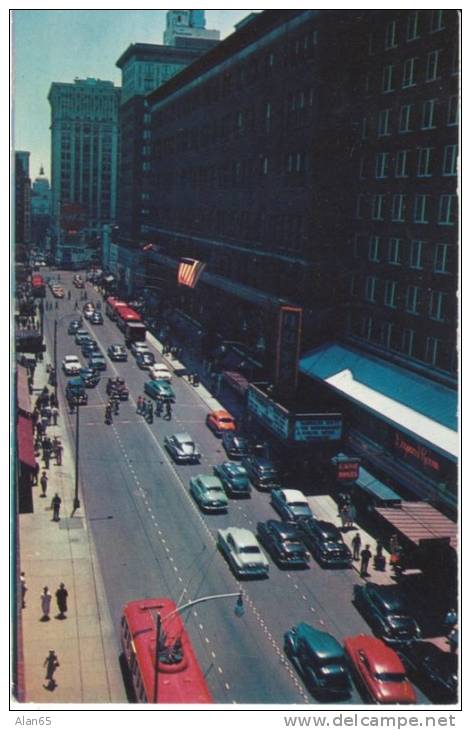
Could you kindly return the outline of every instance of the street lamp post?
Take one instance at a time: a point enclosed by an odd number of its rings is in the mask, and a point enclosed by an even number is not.
[[[157,612],[156,621],[156,638],[155,661],[154,689],[153,694],[153,703],[157,704],[158,694],[159,657],[159,651],[161,636],[161,629],[163,621],[167,621],[168,619],[197,604],[213,600],[237,597],[237,600],[234,612],[237,617],[242,617],[244,613],[243,596],[242,590],[238,592],[212,595],[197,598],[177,608],[168,614],[162,619],[160,612]]]
[[[76,404],[76,425],[75,448],[75,488],[74,495],[72,516],[74,515],[76,510],[80,507],[80,501],[78,497],[79,471],[79,427],[80,419],[79,415],[80,409],[79,397],[77,395]]]

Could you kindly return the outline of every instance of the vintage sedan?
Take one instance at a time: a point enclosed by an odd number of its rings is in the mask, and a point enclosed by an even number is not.
[[[100,352],[92,352],[88,358],[88,366],[93,369],[103,371],[107,369],[107,364],[104,356]]]
[[[96,386],[100,381],[100,375],[97,371],[87,367],[82,367],[79,374],[83,381],[85,387],[91,388]]]
[[[108,396],[117,395],[121,401],[129,400],[129,390],[123,378],[118,376],[114,378],[109,377],[107,383],[106,388],[106,392]]]
[[[234,432],[228,432],[223,434],[222,439],[222,445],[228,457],[232,459],[241,459],[249,455],[249,443],[248,439]]]
[[[266,549],[278,566],[287,568],[300,567],[304,568],[309,566],[310,556],[305,546],[301,541],[296,526],[292,523],[282,522],[274,520],[269,520],[266,522],[259,522],[257,525],[257,536],[262,546]]]
[[[124,345],[118,344],[114,344],[109,346],[107,351],[109,356],[112,361],[127,361],[128,357],[127,351]]]
[[[280,479],[276,468],[270,460],[264,457],[257,455],[250,455],[243,459],[242,464],[246,469],[250,480],[254,486],[260,490],[267,490],[275,489],[280,487]]]
[[[343,540],[342,534],[336,526],[331,523],[311,518],[308,519],[299,521],[298,525],[301,538],[321,566],[326,567],[351,567],[353,558],[350,550]]]
[[[207,414],[206,419],[206,424],[217,437],[222,437],[223,434],[229,432],[234,432],[236,429],[236,424],[234,419],[229,412],[222,410],[217,410]]]
[[[348,697],[351,692],[351,687],[344,650],[337,640],[329,634],[318,630],[306,623],[299,623],[284,634],[284,649],[287,656],[292,662],[303,679],[309,691],[321,697]]]
[[[417,623],[408,611],[405,597],[400,587],[396,585],[379,585],[372,583],[367,583],[363,585],[354,585],[354,602],[371,626],[375,634],[379,636],[389,644],[405,644],[410,643],[420,638],[421,632]]]
[[[88,331],[83,329],[78,329],[75,333],[75,344],[80,345],[81,345],[83,341],[91,339],[90,335]]]
[[[99,311],[95,310],[92,315],[90,319],[90,322],[95,325],[103,325],[103,321],[104,322],[102,313]]]
[[[271,503],[274,508],[280,515],[283,519],[289,522],[295,522],[302,519],[313,517],[312,512],[306,497],[300,490],[292,489],[273,489],[271,493]]]
[[[73,320],[69,323],[67,331],[69,335],[75,335],[80,328],[80,321],[78,320]]]
[[[156,380],[164,380],[168,382],[172,381],[172,375],[169,369],[165,364],[161,363],[155,363],[150,366],[148,370],[150,378]]]
[[[359,680],[360,687],[372,702],[379,704],[415,704],[417,700],[416,693],[411,683],[407,678],[405,668],[397,653],[380,639],[373,636],[363,635],[348,637],[344,639],[344,648],[355,677]]]
[[[241,465],[227,461],[213,467],[214,473],[221,481],[227,494],[232,497],[249,497],[251,489],[246,470]]]
[[[74,355],[66,355],[62,362],[62,369],[66,376],[80,375],[79,374],[82,366],[78,357]]]
[[[419,688],[436,704],[456,704],[458,700],[458,653],[443,650],[431,642],[425,641],[418,641],[411,644],[398,647],[398,653],[402,660],[410,677]]]
[[[161,380],[149,380],[144,385],[144,392],[148,395],[153,399],[161,398],[165,400],[171,401],[175,401],[175,394],[171,386],[168,382]]]
[[[179,433],[164,437],[164,443],[165,447],[172,457],[177,463],[199,463],[201,455],[197,446],[191,437],[188,433]]]
[[[150,352],[149,348],[146,342],[144,341],[131,342],[130,347],[132,354],[136,357],[138,353],[146,352]]]
[[[189,490],[192,495],[202,510],[210,512],[227,512],[228,500],[223,488],[221,481],[217,477],[209,475],[199,475],[191,477]]]
[[[141,352],[137,353],[136,358],[136,363],[140,369],[148,369],[155,364],[155,358],[153,354],[149,351],[144,351],[146,352]]]
[[[217,544],[219,549],[226,559],[237,578],[248,577],[268,577],[269,567],[269,563],[261,548],[255,535],[249,529],[234,527],[228,527],[230,528],[218,530]]]

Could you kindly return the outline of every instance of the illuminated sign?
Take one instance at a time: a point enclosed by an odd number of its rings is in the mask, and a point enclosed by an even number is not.
[[[359,477],[360,459],[349,459],[347,460],[341,460],[337,461],[336,466],[336,477],[338,481],[356,481]]]
[[[394,435],[394,448],[402,455],[417,461],[423,466],[436,472],[440,472],[440,464],[436,455],[427,448],[416,443],[411,442],[404,438],[402,434],[395,432]]]
[[[248,392],[248,408],[272,431],[277,435],[285,439],[289,439],[289,412],[273,402],[265,395],[251,386]]]
[[[342,433],[342,418],[340,414],[310,414],[304,417],[295,416],[292,439],[296,442],[301,442],[327,440],[327,441],[340,440]]]

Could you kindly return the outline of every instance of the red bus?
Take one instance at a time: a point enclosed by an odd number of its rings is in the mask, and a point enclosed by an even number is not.
[[[39,274],[33,274],[31,279],[31,283],[32,293],[33,297],[45,297],[46,290],[46,286],[43,277]]]
[[[167,597],[137,600],[127,603],[123,608],[123,614],[121,620],[121,644],[131,674],[137,702],[169,704],[207,704],[213,701],[202,670],[199,664],[180,615],[176,611],[176,604]],[[160,613],[160,636],[158,658],[156,660],[157,618]]]
[[[119,308],[126,307],[128,306],[126,302],[113,297],[108,297],[106,301],[105,311],[108,317],[112,320],[116,320],[117,312]]]
[[[127,324],[133,322],[141,322],[142,318],[141,315],[131,308],[127,306],[125,307],[118,307],[116,314],[116,321],[118,326],[120,330],[124,332]]]

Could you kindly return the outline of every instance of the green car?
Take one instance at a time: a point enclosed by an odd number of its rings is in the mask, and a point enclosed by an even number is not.
[[[211,475],[198,475],[190,479],[190,492],[202,510],[207,511],[227,511],[228,501],[221,482],[219,478]]]
[[[154,400],[158,397],[165,399],[163,400],[175,401],[175,396],[174,392],[172,388],[167,382],[159,380],[155,380],[153,381],[149,381],[144,384],[144,392],[148,395]]]

